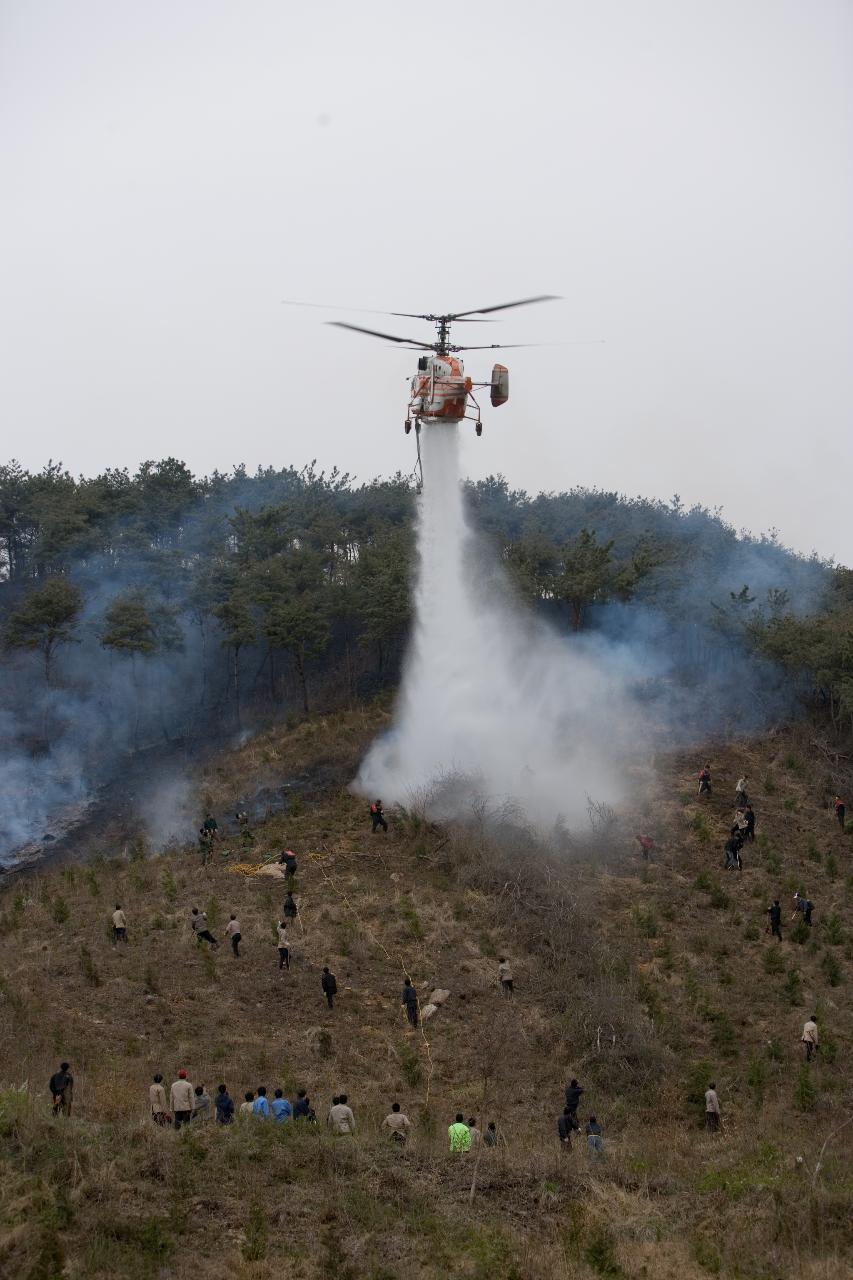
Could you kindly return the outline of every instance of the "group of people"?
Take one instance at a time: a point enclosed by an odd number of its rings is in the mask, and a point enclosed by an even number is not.
[[[236,1116],[240,1118],[250,1117],[282,1123],[290,1119],[316,1122],[316,1117],[305,1090],[300,1088],[293,1104],[285,1097],[282,1088],[275,1089],[273,1098],[269,1100],[266,1086],[258,1086],[257,1091],[247,1091],[238,1110],[225,1083],[220,1084],[212,1100],[203,1084],[193,1085],[188,1079],[186,1070],[180,1069],[167,1097],[162,1074],[156,1073],[149,1088],[149,1101],[153,1123],[163,1127],[173,1125],[176,1131],[193,1122],[197,1123],[212,1119],[223,1125],[231,1124]]]
[[[558,1136],[561,1148],[565,1152],[571,1151],[572,1147],[571,1137],[573,1132],[580,1132],[580,1127],[577,1112],[584,1089],[573,1077],[565,1089],[565,1106],[557,1121]],[[604,1145],[601,1127],[595,1115],[591,1114],[588,1119],[584,1131],[590,1156],[599,1157],[604,1154]]]

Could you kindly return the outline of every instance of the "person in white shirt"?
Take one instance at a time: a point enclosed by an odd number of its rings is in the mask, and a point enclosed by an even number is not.
[[[399,1144],[405,1144],[412,1126],[410,1120],[401,1110],[400,1104],[395,1102],[390,1113],[386,1116],[382,1123],[382,1128],[390,1130],[391,1140]]]
[[[719,1131],[721,1124],[721,1111],[714,1081],[711,1081],[705,1094],[706,1112],[706,1128],[712,1133]]]
[[[810,1063],[815,1052],[819,1046],[819,1037],[818,1028],[815,1015],[811,1015],[804,1025],[802,1035],[802,1042],[805,1048],[806,1061]]]
[[[337,1135],[354,1135],[356,1128],[354,1115],[347,1103],[347,1095],[341,1095],[330,1109],[327,1122],[333,1133]]]
[[[501,988],[505,997],[510,998],[513,994],[513,976],[511,966],[507,958],[501,957],[499,963],[498,972]]]
[[[120,905],[117,903],[115,909],[112,915],[113,937],[113,943],[114,945],[120,941],[127,944],[126,919],[125,914]]]
[[[239,950],[239,946],[241,939],[241,927],[236,915],[232,913],[225,929],[225,933],[230,939],[234,956],[239,958],[240,954]]]
[[[154,1075],[153,1082],[149,1088],[149,1095],[152,1117],[155,1124],[162,1126],[168,1125],[171,1121],[171,1117],[168,1111],[166,1092],[162,1082],[163,1076],[159,1073]]]
[[[170,1099],[174,1120],[175,1129],[179,1130],[182,1125],[190,1123],[195,1103],[194,1087],[187,1078],[185,1069],[178,1072],[178,1078],[173,1082],[170,1092]]]

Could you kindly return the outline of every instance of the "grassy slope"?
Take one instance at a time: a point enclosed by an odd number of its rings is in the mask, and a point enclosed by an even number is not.
[[[291,844],[299,850],[303,929],[294,970],[277,974],[274,928],[282,890],[229,871],[240,849],[202,870],[195,850],[167,857],[105,856],[8,886],[0,900],[4,944],[0,1031],[1,1122],[0,1271],[37,1280],[58,1276],[291,1277],[559,1277],[597,1275],[842,1277],[852,1247],[853,1125],[831,1141],[813,1189],[814,1160],[825,1137],[853,1113],[850,1079],[851,846],[826,810],[823,769],[786,734],[766,742],[714,751],[716,795],[700,805],[694,794],[695,758],[661,758],[643,784],[643,807],[564,857],[548,858],[523,840],[496,848],[479,832],[432,832],[410,818],[372,838],[362,803],[339,788],[258,829],[253,859]],[[333,1092],[347,1091],[362,1130],[356,1141],[333,1141],[324,1131],[202,1128],[179,1138],[147,1120],[147,1082],[158,1067],[169,1082],[181,1064],[212,1092],[222,1078],[238,1099],[246,1088],[306,1085],[321,1118]],[[268,735],[206,769],[199,800],[228,813],[236,796],[296,771],[345,775],[378,725],[379,713],[357,713]],[[609,1158],[592,1168],[582,1147],[563,1157],[554,1139],[563,1083],[578,1074],[605,1129]],[[718,865],[735,777],[743,768],[754,778],[759,838],[736,878]],[[499,1122],[509,1145],[479,1162],[475,1203],[469,1205],[473,1160],[449,1160],[444,1130],[457,1109]],[[807,944],[770,942],[763,913],[775,892],[786,902],[797,886],[814,898],[816,926]],[[230,909],[243,921],[245,958],[197,949],[186,921],[194,904],[204,905],[220,934]],[[408,1031],[398,998],[404,969],[423,993],[440,984],[454,994],[422,1034]],[[72,1121],[51,1121],[45,1080],[65,1055],[78,1078]],[[403,1153],[378,1136],[378,1124],[395,1098],[417,1123],[416,1137]],[[801,1082],[799,1029],[816,1007],[829,1052]],[[702,1134],[700,1097],[709,1073],[715,1075],[728,1124],[719,1141]],[[509,1006],[495,989],[497,954],[505,950],[515,963],[518,998]],[[662,845],[657,863],[646,867],[633,854],[631,832],[651,828]],[[115,901],[127,910],[131,943],[126,950],[111,947],[108,920]],[[319,992],[319,971],[326,961],[336,970],[342,995],[330,1015]],[[828,917],[840,916],[842,941],[828,942]],[[766,967],[777,951],[784,957],[780,973]],[[830,986],[827,954],[840,970]]]

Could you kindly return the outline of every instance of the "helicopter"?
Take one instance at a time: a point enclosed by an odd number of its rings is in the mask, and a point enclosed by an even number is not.
[[[455,313],[428,314],[388,312],[383,314],[425,320],[435,325],[437,337],[432,343],[390,334],[341,321],[327,321],[330,325],[374,337],[425,353],[419,356],[417,371],[410,381],[410,397],[404,424],[405,433],[409,434],[413,427],[418,434],[423,424],[473,422],[477,437],[482,435],[481,409],[473,393],[473,387],[488,387],[491,406],[498,408],[509,399],[509,376],[507,367],[499,363],[494,364],[489,382],[475,382],[465,374],[462,360],[457,357],[459,352],[473,350],[489,350],[530,345],[516,344],[457,345],[450,340],[451,325],[458,322],[487,322],[491,313],[558,299],[553,295],[539,295],[512,302]]]

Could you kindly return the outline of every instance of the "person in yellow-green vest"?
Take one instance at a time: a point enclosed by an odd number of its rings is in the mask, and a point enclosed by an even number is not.
[[[450,1153],[457,1153],[468,1152],[471,1147],[471,1136],[469,1128],[464,1122],[463,1113],[457,1113],[454,1123],[449,1126],[448,1130]]]

